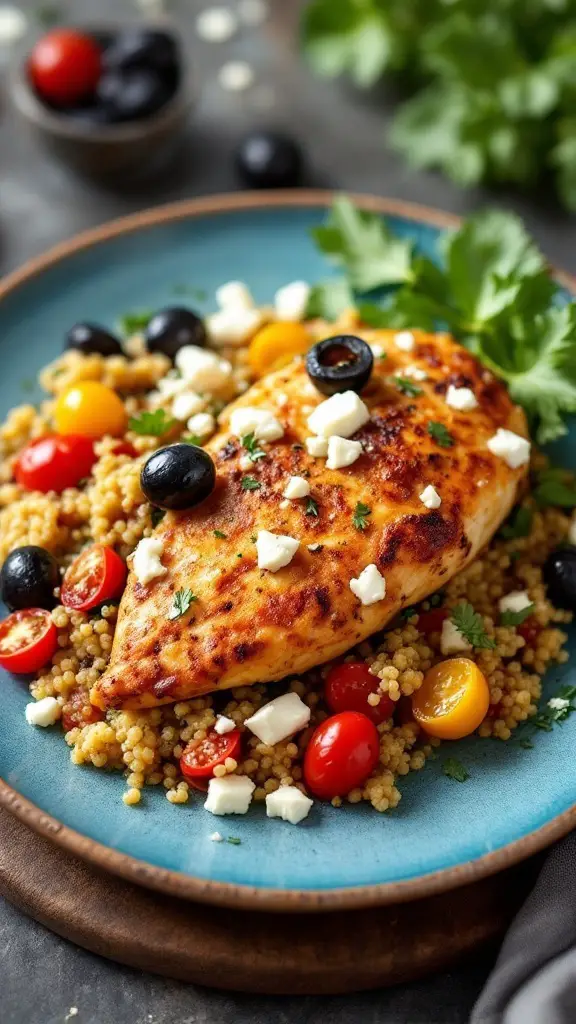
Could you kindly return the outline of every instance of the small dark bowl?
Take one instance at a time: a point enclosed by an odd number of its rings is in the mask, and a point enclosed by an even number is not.
[[[147,118],[116,124],[97,124],[50,109],[38,97],[27,75],[28,53],[13,65],[10,77],[10,90],[15,107],[44,146],[77,171],[95,178],[123,180],[149,177],[159,171],[173,156],[186,128],[192,108],[192,89],[188,70],[184,65],[179,85],[174,94],[158,112]],[[104,34],[120,30],[125,26],[99,23],[83,26],[89,33]]]

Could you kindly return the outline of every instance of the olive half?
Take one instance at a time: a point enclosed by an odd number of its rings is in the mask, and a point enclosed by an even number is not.
[[[321,393],[330,396],[339,392],[352,391],[360,393],[367,383],[371,375],[373,367],[373,354],[369,344],[354,335],[342,335],[332,337],[319,342],[311,348],[306,357],[306,368],[311,381]]]

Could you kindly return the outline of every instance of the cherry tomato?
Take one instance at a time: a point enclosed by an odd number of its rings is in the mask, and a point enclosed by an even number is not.
[[[524,638],[525,641],[528,646],[534,646],[540,632],[541,628],[539,624],[534,617],[530,616],[523,623],[516,627],[517,633]]]
[[[66,702],[63,706],[62,715],[62,723],[65,733],[77,727],[81,728],[87,724],[91,724],[103,720],[105,716],[103,711],[90,703],[88,692],[81,687],[76,687],[70,693]]]
[[[458,657],[440,662],[427,672],[422,685],[413,695],[412,702],[414,717],[426,732],[441,739],[458,739],[473,733],[486,716],[489,707],[490,695],[488,684],[485,677],[476,664],[468,658]]]
[[[305,784],[317,798],[329,800],[337,796],[343,796],[365,781],[378,763],[379,751],[379,737],[374,723],[365,715],[355,711],[344,711],[327,719],[319,725],[313,734],[306,750],[303,769]]]
[[[313,340],[304,324],[296,322],[283,322],[279,321],[262,327],[251,341],[248,350],[248,362],[255,376],[260,377],[268,373],[282,368],[289,364],[296,355],[304,354],[311,346]]]
[[[139,454],[133,445],[127,441],[120,441],[112,447],[111,452],[116,455],[126,455],[132,458],[136,458]]]
[[[61,602],[66,607],[82,611],[94,608],[106,601],[118,597],[121,593],[126,582],[127,570],[125,563],[113,549],[100,544],[95,544],[85,549],[67,569],[61,586]]]
[[[417,626],[418,631],[427,635],[434,632],[440,632],[444,621],[448,615],[448,609],[444,608],[434,608],[419,614]]]
[[[95,439],[105,435],[120,436],[127,426],[127,414],[122,400],[112,389],[97,381],[83,381],[66,389],[60,394],[56,403],[54,414],[56,429],[59,434],[76,433]]]
[[[20,453],[16,462],[14,473],[17,483],[29,490],[62,492],[65,488],[74,487],[83,479],[89,476],[96,458],[92,441],[87,437],[75,435],[48,435],[29,442]]]
[[[198,744],[190,743],[185,749],[180,760],[180,769],[186,780],[194,782],[203,779],[210,779],[213,775],[213,769],[217,766],[223,764],[227,757],[236,758],[240,750],[241,742],[241,733],[237,728],[221,736],[212,728]]]
[[[394,709],[394,701],[386,694],[382,694],[379,705],[372,706],[368,702],[368,695],[378,692],[378,678],[371,673],[366,663],[362,661],[356,661],[340,664],[331,669],[325,681],[325,699],[331,711],[335,713],[346,711],[358,711],[370,718],[375,724],[379,724],[392,716]]]
[[[91,37],[71,29],[62,28],[50,32],[41,38],[34,47],[29,58],[29,72],[34,85],[40,95],[48,101],[62,106],[72,105],[91,94],[95,90],[101,71],[101,53],[97,44]]]
[[[50,661],[58,646],[57,630],[48,611],[36,607],[17,611],[8,616],[0,625],[0,666],[14,674],[27,674],[37,671]]]

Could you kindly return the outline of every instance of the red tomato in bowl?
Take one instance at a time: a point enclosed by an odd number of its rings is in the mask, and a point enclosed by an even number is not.
[[[185,749],[180,760],[180,769],[184,778],[197,788],[196,783],[200,780],[206,780],[212,777],[214,768],[219,765],[223,764],[227,757],[237,758],[240,751],[241,743],[241,734],[238,728],[221,735],[211,728],[205,738],[195,745],[189,744]]]
[[[320,724],[314,732],[306,750],[303,767],[305,784],[314,795],[321,799],[329,800],[337,796],[343,796],[365,781],[378,763],[379,753],[379,737],[375,725],[366,715],[353,711],[346,711],[330,717]]]
[[[61,602],[66,607],[81,611],[85,611],[94,608],[108,600],[119,597],[126,583],[127,571],[125,563],[113,549],[100,544],[95,544],[85,549],[71,564],[65,574],[61,589]]]
[[[35,45],[31,53],[28,66],[31,79],[40,96],[52,103],[64,106],[71,105],[93,93],[99,80],[101,69],[101,52],[99,46],[90,36],[72,29],[62,28],[51,31],[43,36]]]
[[[81,480],[89,476],[96,459],[92,439],[79,435],[47,435],[30,441],[22,450],[16,462],[14,473],[16,481],[19,485],[29,490],[37,490],[45,493],[51,491],[60,492],[67,488],[76,486]]]
[[[50,661],[58,646],[57,630],[48,611],[37,608],[32,608],[15,611],[0,623],[0,666],[10,672],[16,674],[29,674],[37,671]]]
[[[447,608],[438,607],[419,613],[417,626],[418,632],[428,635],[434,632],[442,632],[443,623],[448,616],[449,612]]]
[[[357,711],[369,717],[372,722],[379,724],[392,716],[394,709],[394,703],[388,695],[382,693],[380,703],[372,707],[368,702],[368,695],[378,692],[378,678],[370,672],[366,663],[362,661],[356,661],[341,664],[333,667],[330,671],[325,682],[325,698],[330,710],[336,713],[344,711]]]

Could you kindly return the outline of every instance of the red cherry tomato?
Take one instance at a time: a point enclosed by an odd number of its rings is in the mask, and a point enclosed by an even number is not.
[[[433,608],[426,612],[420,612],[416,629],[427,635],[434,632],[441,632],[444,620],[448,617],[448,609],[442,608]]]
[[[361,661],[340,664],[331,669],[325,681],[325,699],[331,711],[335,713],[346,711],[358,711],[370,718],[375,724],[379,724],[392,716],[394,709],[394,703],[388,695],[381,695],[381,699],[378,705],[373,706],[368,703],[368,696],[373,693],[378,692],[378,678],[371,673],[366,663]]]
[[[14,674],[28,674],[36,671],[48,663],[54,654],[58,646],[57,630],[48,611],[37,608],[18,610],[8,616],[0,625],[0,666]]]
[[[61,586],[61,602],[66,607],[84,611],[94,608],[106,601],[118,597],[121,593],[126,582],[127,570],[125,563],[113,549],[100,544],[96,544],[87,548],[75,559],[66,572]]]
[[[212,778],[214,767],[223,764],[227,757],[236,758],[240,751],[241,741],[241,733],[237,728],[221,736],[212,728],[203,739],[196,745],[190,744],[186,747],[180,760],[180,769],[184,777],[194,785],[197,780]]]
[[[53,103],[64,106],[71,105],[88,96],[94,91],[101,73],[101,52],[97,44],[91,37],[71,29],[62,28],[52,31],[41,38],[34,47],[29,59],[29,72],[33,83],[39,94],[45,99]]]
[[[80,727],[103,720],[105,716],[103,711],[90,703],[88,692],[81,687],[77,687],[70,692],[62,711],[62,723],[65,733],[76,727]]]
[[[528,646],[533,646],[535,643],[541,630],[539,623],[532,617],[528,617],[523,623],[516,627],[518,634],[523,637]]]
[[[306,785],[316,797],[327,800],[345,795],[366,780],[377,764],[379,755],[379,739],[376,727],[366,715],[353,711],[345,711],[327,719],[317,727],[307,747],[304,760],[304,778]]]
[[[49,435],[31,441],[21,451],[16,462],[14,473],[17,483],[29,490],[60,492],[66,488],[75,486],[83,479],[89,476],[96,459],[93,443],[90,439],[80,435]]]
[[[132,458],[136,458],[139,454],[135,448],[130,442],[125,441],[121,441],[113,445],[111,452],[116,455],[126,455]]]

